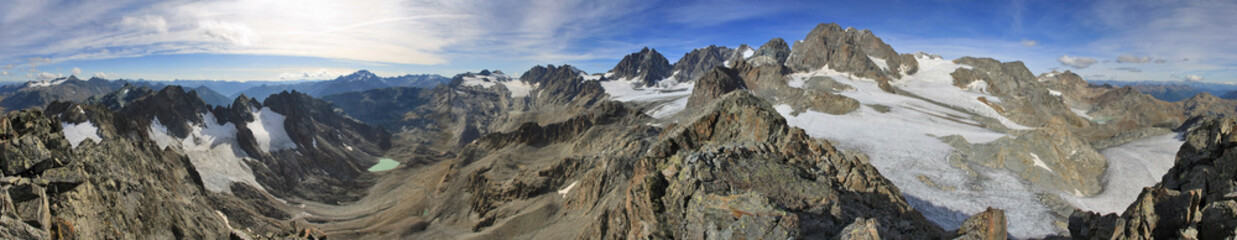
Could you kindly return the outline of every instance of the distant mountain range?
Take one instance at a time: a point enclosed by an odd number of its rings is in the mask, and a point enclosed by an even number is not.
[[[367,70],[360,70],[354,73],[325,81],[292,81],[288,82],[270,81],[251,81],[245,82],[229,81],[191,80],[161,81],[137,80],[109,80],[95,77],[88,80],[81,80],[74,76],[45,81],[31,81],[20,84],[12,84],[0,86],[0,110],[5,112],[45,106],[54,101],[64,101],[81,102],[91,97],[115,91],[129,85],[159,89],[169,86],[181,86],[190,92],[197,92],[199,96],[207,105],[226,106],[232,103],[232,99],[242,95],[264,99],[271,95],[287,91],[296,91],[317,97],[342,93],[392,87],[406,87],[429,88],[449,82],[450,78],[431,74],[409,75],[390,77],[380,77]]]
[[[1101,80],[1092,80],[1088,82],[1095,84],[1102,85],[1106,84],[1120,87],[1123,86],[1129,86],[1139,91],[1165,101],[1179,101],[1187,99],[1203,92],[1226,99],[1237,99],[1237,84],[1216,83],[1195,81],[1123,81]]]
[[[450,78],[439,75],[431,74],[409,75],[390,77],[380,77],[367,70],[361,70],[354,73],[326,81],[306,82],[294,84],[262,85],[252,87],[239,93],[248,96],[261,98],[284,91],[299,91],[317,97],[341,93],[391,87],[411,87],[428,88],[449,82]]]

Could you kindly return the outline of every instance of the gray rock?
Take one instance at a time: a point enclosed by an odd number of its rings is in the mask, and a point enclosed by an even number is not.
[[[773,65],[780,66],[784,65],[791,52],[790,46],[781,38],[773,38],[761,46],[747,61],[754,66]]]
[[[683,83],[686,82],[694,82],[715,67],[722,66],[730,56],[743,53],[729,48],[711,45],[707,47],[695,49],[687,53],[675,63],[672,73],[676,73],[675,78],[675,82]]]
[[[742,78],[738,76],[736,71],[732,69],[723,67],[716,67],[705,75],[695,84],[691,95],[688,100],[687,108],[696,108],[705,106],[711,103],[724,94],[734,91],[747,88]]]
[[[641,81],[644,86],[653,86],[658,82],[672,75],[673,66],[669,64],[668,60],[654,49],[646,47],[639,52],[630,54],[624,57],[609,73],[612,73],[611,78],[616,79],[623,79],[623,78]]]

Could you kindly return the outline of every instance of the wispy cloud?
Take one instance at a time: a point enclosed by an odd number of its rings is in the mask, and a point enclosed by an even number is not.
[[[1153,58],[1149,56],[1137,57],[1132,55],[1126,54],[1121,54],[1116,60],[1117,63],[1145,63],[1155,61],[1158,63],[1162,63],[1166,60],[1157,58]]]
[[[1072,67],[1078,69],[1082,69],[1087,68],[1094,64],[1098,62],[1096,59],[1088,57],[1078,57],[1066,55],[1061,56],[1057,59],[1062,65]]]
[[[1029,47],[1033,47],[1038,45],[1038,41],[1032,40],[1024,39],[1020,42],[1022,46]]]

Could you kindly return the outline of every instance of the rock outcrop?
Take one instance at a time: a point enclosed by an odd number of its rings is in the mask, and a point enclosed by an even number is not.
[[[673,68],[665,57],[652,48],[645,47],[640,52],[629,54],[622,59],[609,73],[608,77],[612,79],[624,79],[640,81],[645,86],[654,86],[660,81],[670,77],[673,73]]]
[[[695,85],[691,95],[688,100],[687,108],[697,108],[707,106],[723,95],[738,90],[746,89],[747,88],[742,78],[738,76],[737,72],[733,69],[722,67],[715,67],[702,77],[699,80]]]
[[[998,209],[989,208],[985,211],[974,215],[967,219],[956,232],[958,236],[953,239],[960,240],[1000,240],[1007,239],[1007,221],[1003,210]]]
[[[1237,175],[1237,156],[1232,148],[1237,141],[1232,130],[1237,127],[1237,118],[1227,117],[1204,120],[1186,134],[1186,142],[1178,153],[1176,163],[1163,177],[1161,182],[1152,187],[1145,188],[1136,200],[1121,215],[1111,214],[1106,215],[1078,210],[1070,218],[1069,231],[1075,239],[1223,239],[1237,237],[1237,200],[1233,199],[1237,186],[1234,182]]]
[[[695,49],[687,53],[674,64],[672,73],[678,73],[674,75],[675,82],[682,83],[689,82],[693,82],[702,77],[712,69],[719,66],[723,66],[725,62],[735,54],[741,55],[742,53],[726,47],[711,45],[707,47]]]

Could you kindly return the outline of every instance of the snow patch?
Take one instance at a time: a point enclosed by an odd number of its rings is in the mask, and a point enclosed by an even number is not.
[[[99,144],[102,140],[98,133],[98,129],[88,120],[81,123],[74,124],[66,122],[62,122],[62,127],[64,136],[70,143],[72,148],[76,148],[80,143],[86,139],[90,139]]]
[[[755,52],[756,51],[750,48],[746,48],[742,53],[743,54],[743,58],[749,58],[753,56]]]
[[[1036,166],[1047,170],[1050,172],[1054,172],[1050,167],[1045,164],[1037,154],[1033,153],[1029,153],[1032,158],[1034,166]]]
[[[1086,110],[1070,107],[1070,110],[1077,115],[1085,119],[1089,120],[1093,120],[1093,118],[1087,114],[1088,111]]]
[[[512,97],[517,98],[528,96],[532,89],[537,89],[539,84],[529,84],[523,81],[509,81],[507,82],[501,82],[511,93]]]
[[[1063,94],[1061,92],[1051,89],[1047,89],[1050,94],[1057,97],[1061,97]]]
[[[869,59],[874,63],[881,69],[887,71],[890,69],[885,59],[869,56]]]
[[[273,111],[269,107],[266,107],[254,112],[255,120],[246,124],[253,134],[255,139],[258,143],[261,150],[267,152],[289,149],[296,149],[297,147],[288,134],[284,125],[286,117],[278,113]]]
[[[969,91],[979,93],[988,93],[987,89],[989,85],[986,81],[982,80],[977,80],[970,83],[966,86],[966,90]]]
[[[575,187],[578,182],[579,181],[574,181],[576,182],[573,182],[565,188],[557,191],[557,193],[563,196],[564,197]]]

